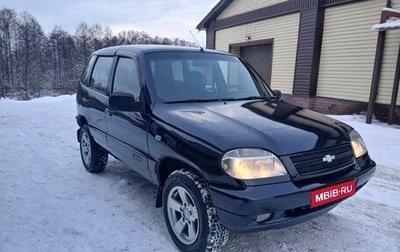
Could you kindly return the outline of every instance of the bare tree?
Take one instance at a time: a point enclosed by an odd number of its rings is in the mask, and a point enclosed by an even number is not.
[[[103,45],[105,47],[114,46],[118,44],[118,38],[114,35],[110,27],[106,26],[108,27],[104,28]]]
[[[12,47],[12,43],[15,33],[15,29],[17,22],[16,15],[17,17],[15,10],[5,8],[0,11],[0,60],[0,97],[4,97],[10,90],[14,84],[14,71],[13,66]]]
[[[153,37],[143,31],[128,30],[122,31],[115,35],[109,27],[102,28],[100,24],[89,25],[85,23],[79,24],[74,35],[71,35],[60,26],[56,26],[46,37],[40,25],[33,16],[26,12],[17,14],[13,9],[0,9],[0,97],[12,96],[18,98],[27,99],[43,95],[55,95],[75,92],[78,79],[91,53],[103,47],[125,44],[159,44],[194,45],[184,40],[164,38],[157,36]]]
[[[15,54],[17,85],[22,91],[22,95],[24,99],[28,99],[31,97],[40,95],[40,90],[44,80],[43,76],[45,55],[44,56],[45,42],[46,38],[40,25],[34,17],[26,12],[22,12],[18,18],[18,23]]]
[[[133,30],[129,30],[128,32],[127,30],[127,38],[128,44],[137,44],[138,42],[139,36],[138,32]]]
[[[48,39],[47,58],[47,62],[52,64],[48,64],[48,68],[51,69],[50,80],[52,84],[50,88],[57,93],[67,92],[71,92],[74,88],[73,81],[77,79],[76,76],[76,70],[75,66],[77,62],[76,58],[75,60],[76,52],[75,43],[72,37],[64,30],[60,26],[56,26],[50,34]]]
[[[143,31],[139,33],[138,42],[138,44],[151,44],[152,40],[151,36],[147,33]]]
[[[75,37],[77,50],[79,59],[80,59],[79,65],[83,68],[88,58],[93,51],[91,47],[91,42],[90,31],[89,27],[86,23],[82,22],[78,26],[76,30]]]
[[[94,50],[97,50],[103,47],[103,38],[104,34],[103,29],[100,24],[95,23],[97,24],[92,25],[89,30],[89,35],[91,39],[92,46]]]
[[[117,36],[118,38],[118,44],[123,45],[127,44],[127,33],[126,31],[122,31],[120,32],[119,32]]]

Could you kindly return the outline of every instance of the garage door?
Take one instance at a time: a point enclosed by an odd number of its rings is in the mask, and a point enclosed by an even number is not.
[[[271,80],[272,60],[272,44],[265,44],[261,45],[247,46],[240,48],[240,56],[251,64],[267,83],[270,84]]]

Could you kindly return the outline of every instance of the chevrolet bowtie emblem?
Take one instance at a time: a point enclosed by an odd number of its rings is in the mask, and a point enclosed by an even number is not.
[[[324,162],[330,163],[336,158],[335,155],[325,155],[322,160]]]

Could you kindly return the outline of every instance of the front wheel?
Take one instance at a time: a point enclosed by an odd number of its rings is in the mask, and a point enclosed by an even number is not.
[[[88,172],[94,173],[98,173],[104,170],[106,166],[108,159],[108,153],[95,142],[93,138],[90,134],[88,126],[84,125],[80,130],[80,152],[83,164],[85,168]]]
[[[227,241],[229,234],[227,229],[219,222],[215,207],[212,203],[207,184],[204,180],[192,172],[185,170],[179,170],[172,173],[168,178],[165,184],[163,192],[163,210],[168,230],[174,242],[181,251],[219,251]]]

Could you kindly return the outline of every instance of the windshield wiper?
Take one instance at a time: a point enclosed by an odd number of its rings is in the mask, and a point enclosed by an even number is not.
[[[186,103],[203,102],[220,101],[220,99],[187,99],[183,100],[171,101],[164,102],[168,104],[181,103]]]
[[[265,100],[263,101],[268,100],[272,99],[270,97],[260,96],[247,96],[249,97],[234,98],[234,100]]]
[[[204,102],[223,101],[223,102],[228,101],[232,101],[251,100],[260,100],[267,101],[273,99],[275,99],[275,97],[271,97],[259,96],[250,96],[246,97],[241,97],[237,98],[233,97],[220,98],[208,99],[196,99],[194,98],[182,100],[173,101],[169,101],[165,102],[166,104],[183,103],[187,103]]]

